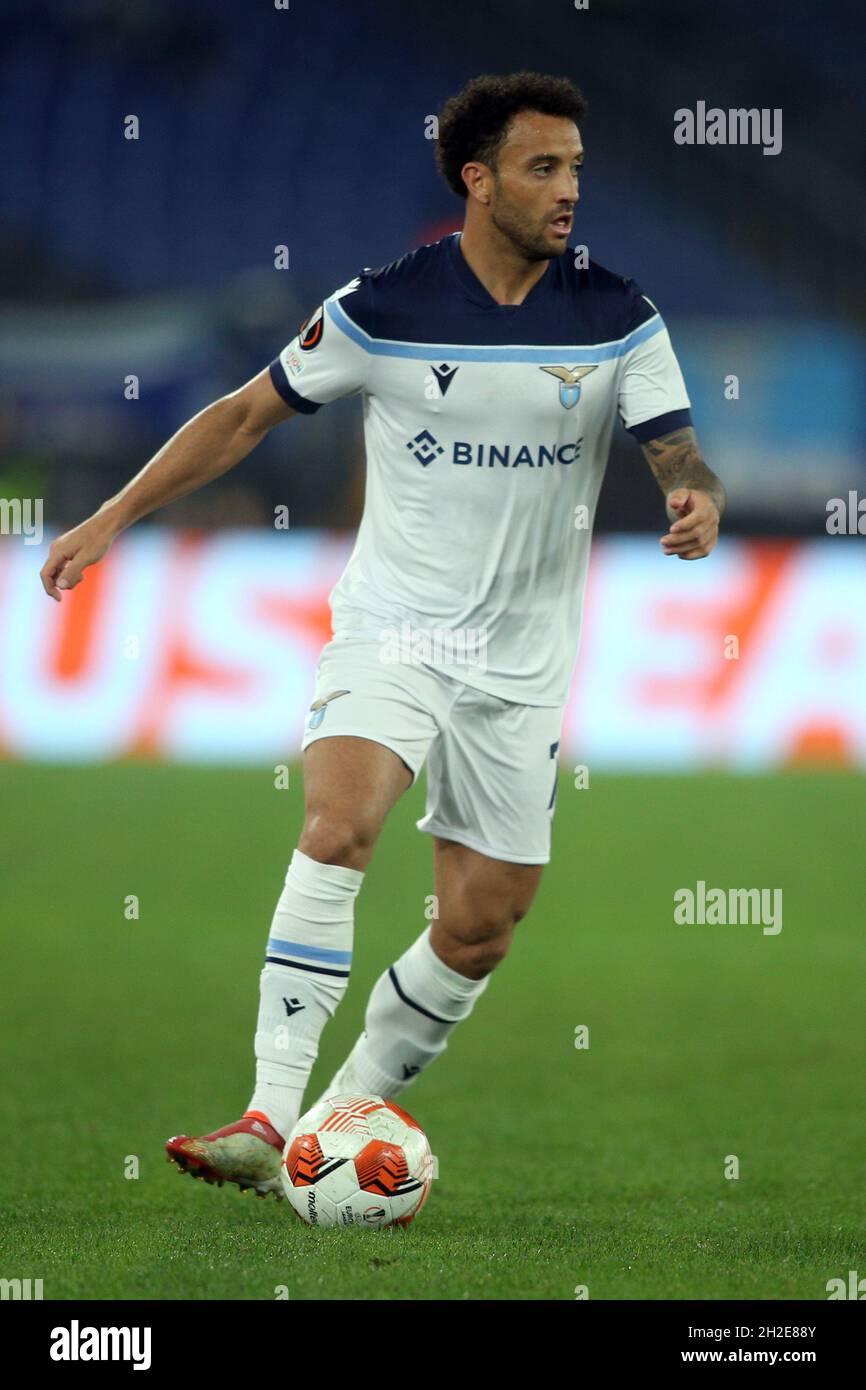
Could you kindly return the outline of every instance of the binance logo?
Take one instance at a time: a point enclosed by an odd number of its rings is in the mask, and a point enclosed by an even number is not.
[[[406,445],[417,461],[426,467],[438,456],[443,454],[443,448],[429,430],[425,429],[415,435]]]

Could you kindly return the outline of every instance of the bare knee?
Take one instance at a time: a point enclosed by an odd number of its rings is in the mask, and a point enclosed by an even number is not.
[[[350,817],[332,810],[316,810],[308,812],[298,845],[301,852],[320,863],[342,866],[362,870],[367,866],[376,840],[377,828],[365,822],[363,817]]]
[[[479,980],[487,976],[502,962],[510,947],[515,927],[524,914],[515,906],[510,904],[487,912],[480,918],[470,923],[449,922],[442,925],[435,923],[432,935],[434,948],[449,967],[469,979]]]

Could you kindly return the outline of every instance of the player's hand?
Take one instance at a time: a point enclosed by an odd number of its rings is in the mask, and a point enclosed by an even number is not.
[[[71,589],[81,582],[84,568],[97,562],[106,554],[114,538],[114,534],[101,518],[95,516],[54,540],[50,547],[47,559],[40,572],[40,576],[45,592],[57,601],[61,601],[60,590]]]
[[[693,560],[707,556],[715,546],[719,531],[720,514],[712,498],[708,493],[696,489],[680,488],[670,493],[666,500],[668,518],[673,522],[668,533],[660,539],[664,555],[675,555],[684,560]]]

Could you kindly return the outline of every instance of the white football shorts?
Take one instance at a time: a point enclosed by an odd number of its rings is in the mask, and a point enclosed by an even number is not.
[[[333,640],[324,647],[317,666],[315,692],[301,746],[304,750],[319,739],[350,735],[378,742],[396,753],[410,769],[414,782],[427,762],[426,814],[417,823],[418,829],[462,844],[492,858],[516,863],[541,864],[549,862],[551,826],[555,801],[563,707],[529,706],[510,702],[461,683],[459,666],[436,666],[383,660],[383,646],[376,638],[354,636]]]

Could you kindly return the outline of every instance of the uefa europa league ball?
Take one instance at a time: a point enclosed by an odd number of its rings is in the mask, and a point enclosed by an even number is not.
[[[376,1096],[338,1096],[324,1098],[300,1118],[286,1141],[280,1171],[283,1191],[297,1215],[308,1224],[321,1227],[357,1226],[375,1229],[393,1225],[409,1225],[426,1201],[436,1166],[427,1137],[415,1120],[392,1101]]]

